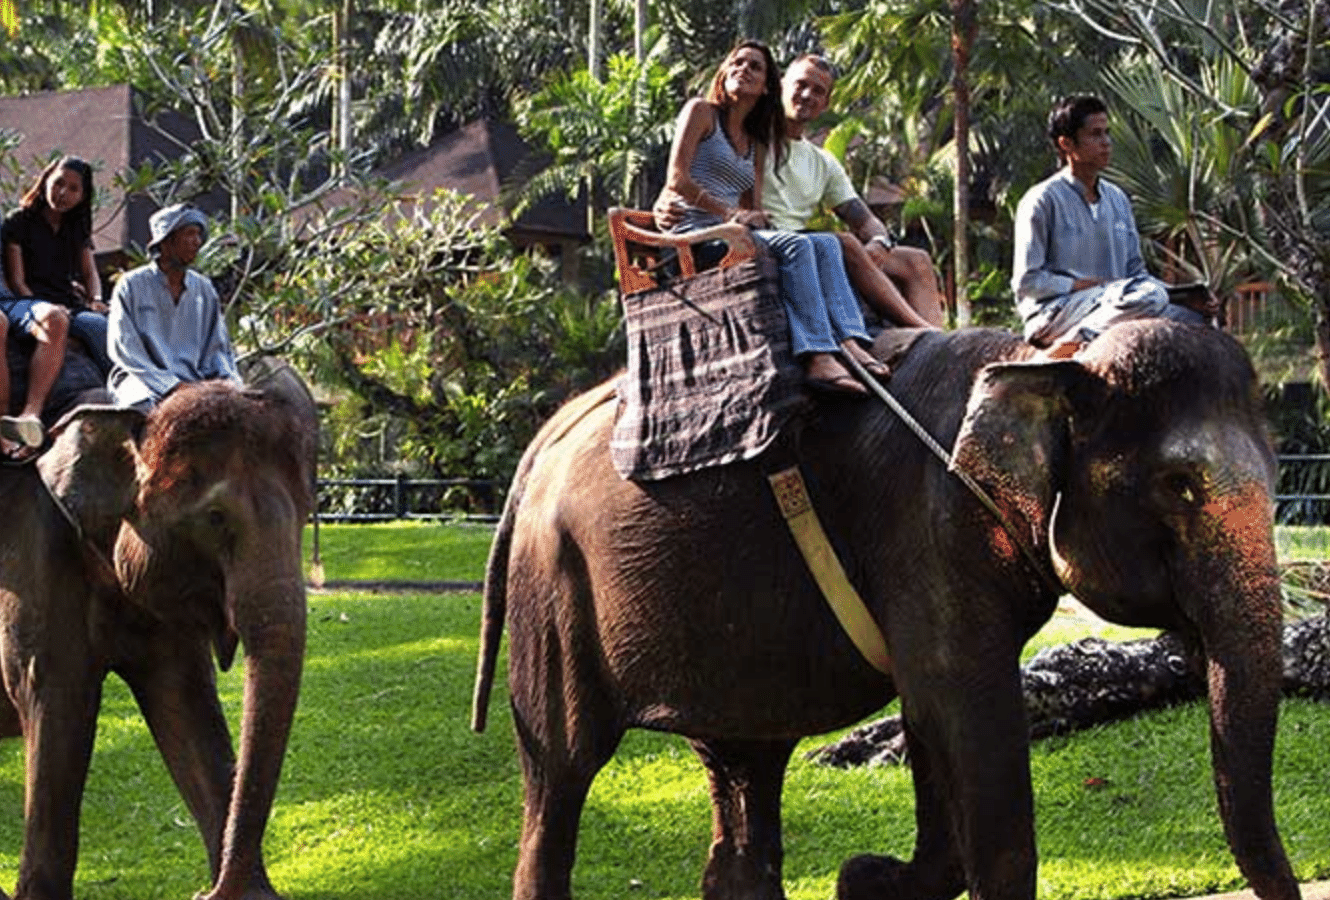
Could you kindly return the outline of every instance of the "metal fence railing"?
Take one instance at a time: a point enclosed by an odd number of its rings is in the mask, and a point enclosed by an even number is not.
[[[318,483],[319,518],[328,522],[369,522],[408,519],[464,519],[480,521],[497,521],[506,485],[492,479],[417,479],[402,477],[355,479],[320,479]]]
[[[352,479],[320,479],[319,484],[319,516],[325,522],[367,522],[403,519],[464,519],[493,522],[498,517],[507,488],[506,483],[491,479],[418,479],[399,477]],[[1330,454],[1280,455],[1279,460],[1279,478],[1276,497],[1276,521],[1283,525],[1330,525]]]
[[[1319,525],[1330,524],[1330,454],[1299,454],[1278,456],[1279,470],[1276,492],[1276,522],[1287,525]]]

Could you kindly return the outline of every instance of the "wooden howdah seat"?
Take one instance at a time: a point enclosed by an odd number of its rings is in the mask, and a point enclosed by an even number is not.
[[[618,407],[611,442],[611,458],[621,477],[650,481],[757,456],[775,439],[784,424],[808,402],[802,391],[802,371],[790,350],[789,325],[781,299],[776,259],[762,248],[745,225],[727,223],[678,235],[656,231],[650,212],[615,208],[608,215],[618,267],[627,346],[626,369],[617,384]],[[717,256],[716,241],[724,241],[725,252],[717,265],[700,271],[694,245],[705,242]]]
[[[672,255],[677,258],[679,279],[692,278],[699,270],[694,254],[694,245],[721,240],[728,246],[728,251],[715,267],[723,269],[754,258],[759,254],[756,242],[746,226],[730,222],[681,234],[657,231],[651,211],[615,207],[608,210],[608,222],[613,243],[621,293],[625,295],[660,287],[662,268]]]

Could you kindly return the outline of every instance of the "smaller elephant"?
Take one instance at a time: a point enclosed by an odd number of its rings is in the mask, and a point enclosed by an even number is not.
[[[0,555],[0,651],[6,695],[0,707],[0,734],[24,737],[26,753],[26,829],[15,900],[72,900],[81,797],[91,756],[103,681],[112,672],[127,682],[206,844],[213,884],[204,900],[271,900],[278,897],[262,864],[261,845],[293,719],[304,655],[306,603],[299,544],[311,504],[316,416],[309,394],[289,370],[278,370],[260,390],[243,390],[217,381],[183,386],[148,414],[105,406],[79,406],[53,427],[54,445],[34,466],[0,471],[0,497],[9,518]],[[237,756],[218,697],[214,665],[228,669],[241,646],[245,661],[244,707]]]

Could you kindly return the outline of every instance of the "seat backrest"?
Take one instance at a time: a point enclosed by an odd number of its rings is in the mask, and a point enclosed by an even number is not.
[[[692,244],[718,240],[727,243],[728,251],[716,268],[725,268],[755,257],[758,251],[747,226],[729,222],[681,234],[657,231],[651,211],[613,207],[608,210],[607,217],[613,244],[621,294],[629,294],[658,287],[657,270],[664,258],[666,250],[673,250],[677,255],[680,278],[693,277],[698,271],[692,250]]]
[[[657,287],[657,280],[652,272],[653,264],[659,264],[659,245],[649,245],[634,237],[641,231],[657,233],[652,214],[648,211],[614,207],[608,210],[608,222],[613,243],[621,293],[626,294]]]

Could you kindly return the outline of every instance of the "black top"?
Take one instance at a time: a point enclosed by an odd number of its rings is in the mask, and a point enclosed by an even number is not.
[[[57,232],[52,230],[44,215],[35,206],[16,210],[6,217],[0,227],[0,245],[17,244],[21,249],[26,284],[33,297],[73,308],[83,307],[84,302],[75,291],[72,282],[81,280],[80,258],[84,248],[93,249],[90,237],[80,241],[71,228],[63,227]],[[6,272],[6,280],[13,291],[13,278]]]

